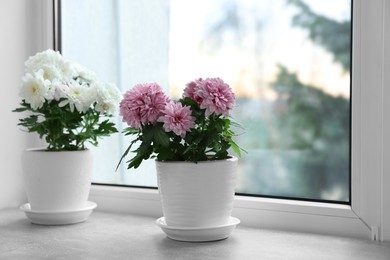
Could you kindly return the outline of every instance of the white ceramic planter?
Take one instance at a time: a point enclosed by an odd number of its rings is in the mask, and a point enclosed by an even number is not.
[[[86,205],[91,185],[93,164],[92,152],[88,150],[78,151],[72,151],[50,152],[43,149],[28,149],[23,152],[22,159],[23,171],[26,194],[32,210],[55,211],[65,211],[83,209]]]
[[[228,223],[232,212],[235,188],[238,158],[234,157],[226,160],[207,161],[195,163],[189,162],[166,162],[156,161],[157,174],[159,191],[162,203],[163,214],[167,225],[173,227],[199,228],[220,226]]]

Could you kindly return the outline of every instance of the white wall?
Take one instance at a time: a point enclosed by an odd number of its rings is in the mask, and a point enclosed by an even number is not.
[[[24,61],[31,55],[41,50],[43,46],[42,22],[42,4],[41,0],[37,1],[25,0],[0,0],[0,73],[1,77],[0,114],[1,121],[0,126],[0,141],[1,145],[0,154],[0,209],[17,206],[26,200],[24,194],[20,159],[22,151],[29,146],[34,146],[36,139],[32,135],[20,131],[17,125],[20,114],[10,112],[18,106],[19,99],[18,94],[19,87],[24,70]]]

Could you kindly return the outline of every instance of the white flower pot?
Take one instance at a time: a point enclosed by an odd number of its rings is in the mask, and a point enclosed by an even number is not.
[[[159,193],[161,198],[164,217],[167,225],[173,227],[199,228],[226,225],[229,221],[233,207],[238,159],[235,157],[226,160],[204,161],[196,163],[188,162],[166,162],[156,161]]]
[[[23,172],[26,192],[28,201],[32,210],[53,211],[65,211],[83,209],[86,205],[91,185],[93,164],[92,152],[88,150],[78,151],[68,151],[52,152],[41,149],[28,149],[23,152],[22,160]]]

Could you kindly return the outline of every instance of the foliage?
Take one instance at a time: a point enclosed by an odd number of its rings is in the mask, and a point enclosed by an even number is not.
[[[23,78],[20,94],[22,100],[19,107],[12,112],[28,112],[27,117],[20,119],[19,125],[25,127],[28,132],[35,132],[48,143],[47,150],[52,151],[61,151],[82,150],[86,149],[85,142],[89,142],[93,145],[98,145],[98,138],[117,132],[114,124],[108,120],[115,112],[120,95],[115,85],[99,82],[94,74],[77,64],[67,61],[58,53],[51,50],[47,50],[29,58],[26,63],[26,74]]]
[[[288,0],[288,3],[297,7],[299,11],[293,18],[292,23],[293,25],[307,30],[309,34],[309,38],[315,43],[321,46],[332,54],[335,61],[340,63],[345,71],[350,71],[350,67],[351,61],[350,57],[351,35],[351,21],[344,21],[340,22],[318,14],[312,11],[308,5],[301,0]]]
[[[279,129],[283,132],[284,128],[289,131],[281,134],[281,138],[277,141],[287,148],[294,149],[305,149],[324,150],[326,146],[330,149],[334,145],[339,146],[344,143],[348,143],[349,129],[350,116],[348,112],[350,104],[345,98],[332,96],[313,86],[305,85],[299,81],[296,74],[290,72],[283,66],[279,65],[279,73],[276,80],[272,83],[272,87],[278,94],[278,99],[275,104],[275,108],[279,111],[278,115],[280,124]],[[278,107],[285,107],[285,109],[278,109]]]
[[[101,113],[90,107],[85,113],[83,112],[71,111],[69,107],[59,107],[58,105],[59,101],[53,101],[50,103],[46,103],[40,108],[36,109],[32,109],[30,105],[23,100],[20,108],[13,110],[15,112],[20,112],[29,111],[33,113],[26,118],[20,119],[20,125],[28,129],[28,132],[34,132],[38,133],[40,138],[44,138],[48,145],[47,150],[52,151],[60,151],[64,150],[68,151],[75,150],[84,150],[87,141],[96,146],[98,145],[98,137],[108,136],[113,133],[117,132],[117,130],[112,122],[107,119],[100,122]]]

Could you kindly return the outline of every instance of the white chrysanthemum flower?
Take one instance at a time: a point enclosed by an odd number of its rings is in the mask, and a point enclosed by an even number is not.
[[[119,103],[121,98],[121,94],[115,84],[111,83],[104,83],[100,82],[95,84],[94,85],[96,89],[97,97],[97,102],[95,108],[98,112],[105,113],[107,113],[115,115],[117,112]]]
[[[78,79],[80,83],[84,83],[91,84],[99,80],[98,79],[97,74],[92,71],[76,63],[73,63],[72,66],[72,78],[74,78]]]
[[[44,65],[40,68],[42,69],[44,73],[43,74],[43,78],[47,80],[52,81],[62,77],[62,71],[58,68],[56,66],[49,64],[45,64],[47,65]]]
[[[32,109],[37,109],[42,107],[45,101],[45,98],[49,92],[49,88],[50,82],[44,79],[42,75],[43,71],[41,70],[33,75],[28,73],[22,78],[22,84],[19,95],[24,99],[26,103],[30,104]]]
[[[63,58],[60,53],[52,50],[46,50],[35,55],[31,57],[25,62],[25,66],[26,72],[32,74],[40,70],[44,71],[43,75],[44,79],[50,80],[51,81],[56,79],[65,78],[71,78],[74,73],[70,62]]]
[[[85,113],[91,106],[95,99],[96,95],[94,90],[87,85],[82,85],[75,81],[74,81],[69,84],[69,88],[67,91],[66,95],[66,99],[60,102],[59,105],[61,107],[65,106],[69,104],[70,108],[70,109],[73,113],[75,107],[78,112],[83,112]]]
[[[119,91],[114,84],[107,84],[99,82],[97,75],[95,73],[79,64],[70,62],[63,57],[59,52],[51,50],[46,50],[35,55],[29,58],[25,63],[26,73],[33,75],[40,75],[41,79],[35,79],[36,83],[40,80],[44,82],[45,89],[42,98],[33,101],[34,107],[41,106],[45,100],[50,102],[53,100],[60,101],[59,106],[63,107],[68,104],[72,113],[75,109],[80,112],[85,112],[94,104],[97,111],[104,113],[116,113],[121,96]],[[32,82],[32,76],[27,76],[26,81]]]
[[[63,98],[67,98],[69,90],[70,90],[68,85],[62,81],[56,79],[52,81],[49,93],[46,98],[49,101],[54,100],[58,101]]]
[[[64,61],[58,64],[57,65],[60,70],[62,74],[62,78],[68,79],[72,79],[74,74],[75,74],[74,63],[65,59],[62,60]]]
[[[40,52],[30,57],[29,58],[25,63],[25,68],[27,73],[32,73],[36,72],[41,69],[45,66],[57,64],[63,62],[63,58],[60,53],[52,50],[45,50],[47,51]]]

